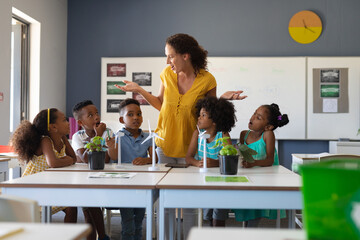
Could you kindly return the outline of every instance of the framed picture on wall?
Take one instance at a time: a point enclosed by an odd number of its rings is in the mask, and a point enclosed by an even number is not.
[[[321,83],[339,83],[340,79],[340,70],[338,69],[322,69],[320,70],[321,78]]]
[[[133,92],[133,99],[137,99],[135,100],[139,101],[140,105],[150,105],[143,97],[143,96],[138,93]],[[149,92],[150,94],[152,93],[150,92]]]
[[[120,103],[124,100],[120,99],[108,99],[107,102],[107,112],[110,113],[115,113],[119,112],[119,107]]]
[[[125,84],[124,82],[120,81],[108,81],[107,84],[107,95],[125,95],[126,93],[127,92],[123,91],[115,86],[115,84],[120,86],[124,86]]]
[[[107,66],[107,77],[126,77],[126,64],[124,63],[108,63]]]
[[[151,86],[152,84],[152,77],[151,72],[133,72],[133,82],[137,83],[140,86]]]

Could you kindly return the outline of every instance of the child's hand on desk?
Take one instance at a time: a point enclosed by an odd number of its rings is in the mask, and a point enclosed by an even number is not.
[[[199,167],[203,167],[203,160],[199,160],[201,161],[194,161],[193,164],[195,166],[201,168]]]
[[[243,160],[242,163],[242,167],[245,168],[251,168],[255,166],[257,165],[255,165],[256,161],[252,163],[251,163],[247,161]]]
[[[219,160],[210,158],[207,158],[207,166],[208,168],[215,167],[219,167]]]
[[[139,158],[135,158],[132,163],[134,164],[132,165],[144,165],[152,163],[152,162],[151,158],[145,158],[137,157]]]

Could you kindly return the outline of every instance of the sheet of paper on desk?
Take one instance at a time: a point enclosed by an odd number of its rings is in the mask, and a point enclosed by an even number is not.
[[[98,172],[94,173],[89,173],[89,178],[116,178],[129,179],[136,175],[136,173],[124,172]]]
[[[15,226],[13,227],[9,226],[8,226],[4,229],[0,229],[0,239],[6,239],[8,237],[21,232],[25,230],[21,227]]]
[[[208,182],[249,182],[249,179],[245,176],[205,176],[205,181]]]

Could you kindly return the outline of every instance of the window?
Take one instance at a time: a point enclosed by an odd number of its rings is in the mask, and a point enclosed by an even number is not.
[[[29,48],[29,24],[23,20],[13,15],[12,22],[11,45],[11,84],[10,95],[11,93],[10,102],[10,132],[13,132],[22,120],[28,119],[29,93]]]

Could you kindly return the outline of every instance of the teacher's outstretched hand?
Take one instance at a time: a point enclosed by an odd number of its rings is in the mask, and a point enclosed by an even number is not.
[[[118,88],[126,92],[138,92],[140,88],[140,87],[137,83],[125,80],[122,81],[127,85],[123,86],[120,86],[116,84],[114,85]]]
[[[246,98],[247,97],[246,95],[244,96],[239,95],[244,92],[241,90],[238,91],[228,91],[221,95],[220,98],[222,98],[230,100],[242,100]]]

